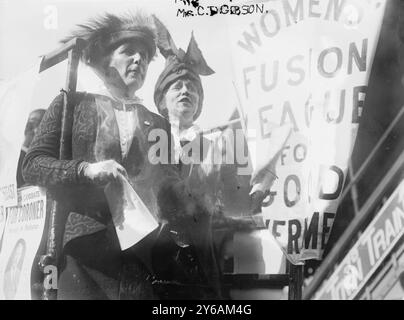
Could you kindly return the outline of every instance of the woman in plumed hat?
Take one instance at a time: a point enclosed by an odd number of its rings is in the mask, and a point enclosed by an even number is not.
[[[171,165],[151,164],[148,158],[148,151],[152,144],[148,139],[149,132],[154,129],[162,129],[169,133],[170,127],[166,119],[147,110],[135,93],[143,86],[149,64],[156,52],[156,33],[153,17],[130,13],[120,16],[107,14],[78,27],[64,42],[77,36],[88,41],[81,58],[102,80],[106,88],[102,94],[76,93],[74,97],[73,127],[71,136],[72,160],[58,160],[63,100],[63,94],[56,97],[46,112],[23,163],[23,174],[26,182],[46,187],[53,197],[66,206],[69,212],[63,237],[63,254],[59,268],[58,299],[149,299],[154,297],[149,261],[150,251],[157,231],[153,232],[131,248],[121,251],[104,191],[105,184],[115,181],[120,174],[126,177],[150,211],[158,221],[170,220],[172,216],[164,216],[163,210],[157,206],[157,198],[162,187],[174,193],[182,187],[177,168]]]

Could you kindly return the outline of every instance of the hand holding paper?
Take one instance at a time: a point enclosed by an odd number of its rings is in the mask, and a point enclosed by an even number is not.
[[[93,183],[102,185],[107,183],[111,181],[117,180],[119,176],[124,176],[122,177],[127,178],[127,173],[124,167],[118,163],[114,160],[105,160],[107,161],[102,161],[94,163],[84,163],[83,171],[83,175],[85,179]]]
[[[154,217],[125,177],[121,174],[118,174],[116,182],[111,182],[107,184],[104,190],[109,206],[121,248],[123,250],[127,249],[139,242],[141,240],[158,227],[157,219]]]

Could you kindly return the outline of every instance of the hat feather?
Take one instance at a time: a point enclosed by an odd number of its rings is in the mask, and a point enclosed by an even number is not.
[[[179,52],[175,44],[173,39],[170,34],[168,30],[162,22],[154,15],[153,14],[153,18],[154,18],[157,31],[157,48],[158,46],[160,52],[166,59],[171,56],[178,55]]]
[[[61,43],[65,43],[74,38],[78,37],[87,41],[87,47],[83,50],[82,59],[87,63],[93,63],[103,55],[108,48],[106,46],[113,34],[123,31],[138,31],[142,32],[155,42],[157,38],[157,34],[153,19],[151,16],[145,15],[139,12],[135,13],[128,12],[120,15],[117,15],[109,13],[90,19],[87,23],[77,25],[76,29],[72,31],[70,35],[61,40]]]
[[[209,75],[213,74],[214,72],[207,64],[203,56],[201,51],[198,46],[194,37],[193,32],[192,31],[191,39],[186,52],[184,59],[186,62],[193,66],[194,71],[198,74],[206,76]]]

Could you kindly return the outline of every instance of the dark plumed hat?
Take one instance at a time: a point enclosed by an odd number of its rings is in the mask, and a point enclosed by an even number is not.
[[[186,52],[181,49],[177,49],[172,38],[167,29],[159,19],[154,16],[158,37],[157,45],[161,54],[166,58],[165,68],[160,75],[155,86],[154,97],[154,101],[160,113],[164,116],[164,112],[161,108],[161,102],[168,87],[177,80],[181,78],[187,78],[194,81],[197,86],[199,97],[199,103],[198,108],[194,116],[194,121],[198,118],[202,110],[203,99],[204,95],[200,75],[204,75],[204,76],[213,74],[214,72],[207,64],[202,54],[192,33],[190,41]]]
[[[157,33],[155,27],[153,17],[137,12],[136,14],[129,12],[119,15],[107,13],[96,18],[90,19],[87,23],[78,25],[76,29],[68,36],[60,41],[65,43],[74,38],[78,37],[86,40],[87,44],[82,53],[81,59],[88,65],[94,65],[99,63],[103,57],[109,53],[111,49],[115,48],[127,40],[136,39],[143,42],[147,47],[150,59],[155,56],[156,52]]]

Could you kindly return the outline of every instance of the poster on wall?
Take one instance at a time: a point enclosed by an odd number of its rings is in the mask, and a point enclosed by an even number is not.
[[[46,216],[46,195],[44,190],[38,187],[27,187],[18,190],[18,206],[5,206],[5,210],[7,215],[4,232],[2,248],[0,255],[0,300],[27,300],[31,299],[31,271],[35,256],[40,244],[44,228]]]

